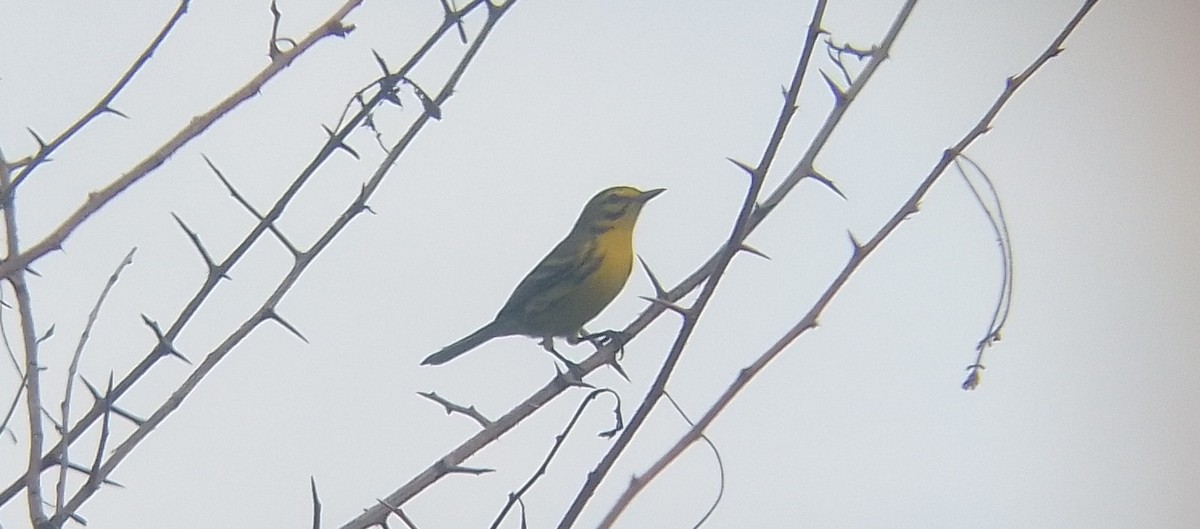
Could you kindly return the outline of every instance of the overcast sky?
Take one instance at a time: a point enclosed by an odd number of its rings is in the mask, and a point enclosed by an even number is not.
[[[725,466],[725,494],[708,527],[983,528],[1200,527],[1200,395],[1194,328],[1200,320],[1199,93],[1200,4],[1191,1],[1107,2],[1095,8],[1055,58],[1022,89],[968,152],[991,176],[1004,203],[1016,259],[1012,315],[974,393],[958,388],[998,296],[1001,267],[994,236],[960,176],[945,174],[913,216],[853,276],[814,329],[786,350],[710,429]],[[547,382],[555,364],[531,339],[497,339],[444,367],[420,367],[419,359],[487,322],[527,270],[565,234],[589,196],[613,184],[668,188],[643,212],[635,246],[664,282],[674,286],[727,237],[747,180],[725,157],[755,162],[770,134],[812,10],[809,2],[519,2],[498,26],[441,114],[405,153],[362,215],[320,257],[278,307],[309,344],[268,323],[254,332],[112,476],[126,488],[105,488],[81,510],[92,528],[309,527],[309,476],[320,487],[325,527],[338,527],[476,432],[477,425],[419,398],[416,391],[434,391],[495,418]],[[1077,0],[1007,2],[931,0],[919,4],[887,60],[835,133],[815,164],[848,199],[804,182],[749,240],[772,259],[740,256],[730,266],[668,389],[695,416],[807,311],[849,257],[848,230],[863,241],[896,211],[942,154],[976,123],[1005,85],[1043,50],[1080,6]],[[312,158],[353,93],[378,76],[372,49],[397,67],[440,20],[438,2],[373,2],[354,12],[352,35],[324,42],[76,232],[59,251],[37,261],[31,283],[38,328],[56,327],[43,349],[48,409],[57,414],[64,373],[91,304],[125,252],[138,247],[94,330],[79,372],[95,383],[126,374],[154,342],[140,315],[170,323],[203,280],[204,267],[170,214],[186,220],[215,255],[224,256],[254,224],[206,168],[205,154],[264,211]],[[131,118],[103,117],[21,187],[17,205],[23,246],[38,241],[93,190],[112,180],[263,67],[271,21],[266,2],[194,2],[176,31],[113,106]],[[11,160],[37,149],[26,128],[52,138],[91,106],[149,41],[174,8],[168,2],[0,2],[0,149]],[[537,466],[585,392],[573,390],[466,463],[495,473],[447,478],[404,506],[421,527],[485,527]],[[266,237],[230,275],[178,341],[179,350],[197,362],[256,309],[291,264],[286,250]],[[717,495],[718,475],[711,451],[696,445],[634,503],[618,527],[692,527]],[[362,161],[337,154],[278,223],[297,245],[308,246],[356,195],[382,155],[368,130],[350,139]],[[590,435],[612,427],[608,401],[594,407],[526,502],[531,527],[552,527],[610,442]],[[619,463],[578,526],[593,527],[633,474],[643,472],[687,427],[665,402]],[[591,380],[621,393],[627,416],[645,393],[679,326],[666,315],[628,346],[624,363],[632,384],[602,369]],[[869,48],[886,32],[901,2],[831,1],[823,27],[839,41]],[[767,190],[779,184],[829,110],[831,97],[814,70]],[[147,416],[193,368],[165,360],[121,404]],[[637,272],[621,295],[589,328],[621,328],[645,307],[652,285]],[[283,34],[299,38],[335,10],[336,1],[281,1]],[[0,487],[25,468],[28,425],[21,413],[0,442]],[[465,47],[451,38],[413,76],[435,87]],[[420,107],[408,92],[405,107],[378,117],[389,145]],[[21,498],[0,508],[3,528],[29,525]],[[20,376],[0,369],[0,399],[8,403]],[[3,310],[4,331],[15,346],[17,318]],[[819,53],[814,66],[833,74],[832,65]],[[582,359],[588,348],[560,349]]]

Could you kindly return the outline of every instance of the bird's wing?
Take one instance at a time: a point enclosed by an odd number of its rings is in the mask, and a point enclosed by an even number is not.
[[[524,320],[526,315],[541,313],[556,302],[571,293],[589,276],[599,268],[602,256],[597,253],[594,245],[588,244],[588,240],[569,236],[563,240],[542,259],[518,285],[497,316],[497,320],[506,320],[510,318]]]

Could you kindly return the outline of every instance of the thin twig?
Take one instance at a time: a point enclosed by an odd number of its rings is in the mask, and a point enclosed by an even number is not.
[[[42,163],[48,159],[55,150],[64,144],[99,116],[109,112],[121,115],[110,106],[120,92],[131,82],[133,78],[147,63],[187,11],[190,0],[182,0],[170,18],[155,37],[118,80],[108,92],[104,94],[94,106],[58,136],[49,142],[41,145],[38,151],[15,177],[13,181],[12,192]]]
[[[138,248],[133,247],[124,257],[108,279],[92,309],[88,316],[84,329],[81,334],[68,369],[61,409],[62,414],[61,425],[70,425],[70,405],[74,384],[75,377],[84,348],[89,338],[93,327],[98,318],[100,310],[110,291],[116,283],[125,267],[132,263],[132,258]],[[64,445],[59,462],[59,477],[56,488],[56,515],[61,514],[65,495],[69,457],[67,445]],[[61,433],[65,435],[65,428]]]
[[[442,397],[435,392],[416,392],[421,396],[441,405],[448,415],[454,413],[460,413],[476,421],[480,426],[485,428],[491,425],[492,421],[488,419],[473,406],[463,406],[452,402]]]
[[[3,421],[0,421],[0,434],[8,431],[8,425],[18,406],[26,386],[27,377],[23,375],[21,381],[16,390],[13,398],[4,417]],[[15,435],[13,435],[14,441],[15,439]]]

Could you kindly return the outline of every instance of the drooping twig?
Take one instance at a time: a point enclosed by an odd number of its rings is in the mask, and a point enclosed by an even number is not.
[[[984,351],[1001,338],[1001,332],[1008,318],[1013,290],[1013,270],[1014,262],[1012,254],[1011,241],[1000,198],[991,180],[983,169],[963,153],[954,162],[980,208],[985,212],[1000,249],[1001,273],[1000,293],[985,335],[976,343],[976,359],[967,369],[968,375],[962,385],[964,390],[973,390],[980,384]],[[962,166],[961,160],[966,160],[974,169],[987,186],[987,191],[992,203],[985,200]]]

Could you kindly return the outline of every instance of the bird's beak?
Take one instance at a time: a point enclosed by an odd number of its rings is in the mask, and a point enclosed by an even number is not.
[[[640,196],[639,195],[639,200],[644,203],[664,192],[666,190],[663,188],[659,188],[642,192]]]

